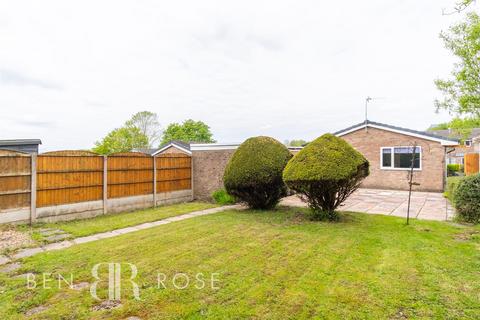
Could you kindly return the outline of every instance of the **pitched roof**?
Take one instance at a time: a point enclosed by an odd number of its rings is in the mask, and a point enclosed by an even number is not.
[[[25,145],[37,145],[42,144],[41,140],[39,139],[12,139],[10,140],[0,140],[0,146],[6,146]]]
[[[458,145],[459,143],[458,139],[451,138],[438,135],[428,132],[409,129],[367,120],[358,124],[349,127],[333,133],[337,136],[342,136],[346,134],[366,127],[370,127],[407,135],[433,141],[439,142],[443,145],[450,146]]]
[[[190,145],[190,143],[186,143],[182,141],[178,140],[172,140],[165,144],[164,144],[154,151],[155,152],[150,153],[151,155],[155,155],[171,147],[174,147],[179,149],[183,151],[188,154],[191,154]]]
[[[448,137],[457,139],[461,139],[464,138],[464,137],[461,132],[458,131],[454,129],[446,129],[442,130],[429,130],[428,132],[439,136]],[[480,136],[480,128],[472,128],[470,133],[469,134],[466,138],[468,139],[472,139],[477,137]]]

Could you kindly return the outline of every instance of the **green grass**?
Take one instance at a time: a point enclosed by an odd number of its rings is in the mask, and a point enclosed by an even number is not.
[[[79,237],[113,230],[159,220],[195,211],[216,207],[218,205],[204,202],[191,202],[184,203],[128,212],[98,216],[93,218],[54,223],[40,223],[35,225],[33,229],[33,235],[34,239],[42,241],[42,238],[39,234],[38,230],[42,228],[50,228],[62,230],[69,233],[75,237]]]
[[[36,306],[43,305],[49,308],[32,319],[123,319],[135,315],[143,319],[312,319],[432,319],[478,319],[480,307],[480,250],[479,228],[439,222],[414,220],[408,227],[403,219],[378,215],[354,214],[342,214],[339,223],[314,222],[305,219],[305,209],[280,209],[275,211],[230,211],[194,218],[104,240],[76,246],[63,250],[43,253],[25,260],[21,272],[35,272],[39,280],[41,272],[66,275],[73,274],[74,282],[94,282],[90,273],[93,265],[102,262],[133,263],[139,270],[135,281],[140,287],[141,302],[132,299],[127,280],[122,284],[122,308],[92,312],[92,307],[98,304],[90,295],[89,290],[79,291],[68,289],[26,289],[24,281],[0,275],[0,319],[21,319],[24,312]],[[219,289],[196,289],[193,285],[183,290],[176,290],[168,281],[166,290],[157,288],[157,275],[160,271],[170,277],[179,272],[194,275],[199,272],[206,274],[219,273]],[[128,266],[123,264],[122,277],[129,279]]]

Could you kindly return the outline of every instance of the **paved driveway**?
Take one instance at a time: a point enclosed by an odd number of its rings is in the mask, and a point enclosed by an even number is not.
[[[406,217],[408,200],[408,191],[383,190],[369,189],[359,189],[348,198],[340,208],[340,210],[345,211],[364,212],[374,214],[382,214],[402,217]],[[411,203],[410,217],[427,220],[451,220],[454,213],[449,201],[440,193],[422,192],[412,192]],[[284,198],[281,203],[285,205],[296,206],[307,206],[299,198],[295,196]]]

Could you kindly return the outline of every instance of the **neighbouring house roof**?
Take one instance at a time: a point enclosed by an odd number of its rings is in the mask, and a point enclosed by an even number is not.
[[[200,144],[191,144],[189,148],[193,151],[205,151],[224,150],[233,150],[237,149],[240,145],[242,143],[204,143]],[[289,146],[288,149],[292,151],[293,150],[300,150],[304,147],[295,147]]]
[[[10,140],[0,140],[0,146],[9,146],[28,145],[38,145],[42,144],[41,140],[39,139],[12,139]]]
[[[199,151],[222,150],[237,149],[238,147],[241,143],[198,143],[194,144],[190,144],[190,149],[193,151]]]
[[[429,130],[428,132],[432,133],[439,136],[448,137],[456,139],[461,139],[465,138],[462,134],[462,133],[457,131],[453,129],[445,129],[443,130]],[[471,139],[478,138],[480,135],[480,128],[472,128],[471,132],[469,134],[466,138],[467,139]]]
[[[420,138],[427,140],[439,142],[443,145],[448,146],[455,146],[459,144],[458,138],[456,139],[435,134],[430,132],[420,131],[399,127],[381,123],[368,120],[352,126],[333,133],[337,136],[342,136],[360,129],[367,127],[375,128],[397,133]]]
[[[155,155],[162,152],[170,147],[175,147],[180,149],[190,154],[191,154],[191,151],[204,151],[227,150],[234,150],[238,148],[241,143],[193,143],[187,144],[183,142],[179,141],[172,141],[149,153]],[[290,150],[300,150],[304,147],[286,147]]]
[[[135,152],[139,152],[151,155],[157,151],[159,149],[153,148],[135,148],[131,151]]]
[[[190,143],[186,143],[182,141],[177,140],[173,140],[161,146],[153,152],[149,154],[154,155],[155,155],[160,153],[171,147],[174,147],[188,154],[191,154],[191,145]]]

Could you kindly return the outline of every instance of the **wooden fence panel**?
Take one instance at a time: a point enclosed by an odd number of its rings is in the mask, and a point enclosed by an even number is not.
[[[27,154],[5,150],[0,150],[0,210],[30,207],[31,185],[31,157]]]
[[[157,171],[156,176],[157,193],[191,189],[192,167],[192,161],[190,156],[180,153],[161,154],[155,158]]]
[[[108,198],[115,198],[142,195],[153,194],[153,159],[150,155],[134,152],[128,153],[120,153],[111,155],[107,158],[108,163],[107,167],[108,171]]]
[[[81,202],[88,201],[101,200],[103,195],[103,157],[90,154],[82,155],[77,155],[78,153],[59,152],[39,155],[37,159],[37,207],[41,207]]]
[[[464,159],[464,171],[465,175],[470,175],[474,174],[479,173],[479,154],[477,153],[473,153],[469,154],[465,154]]]

